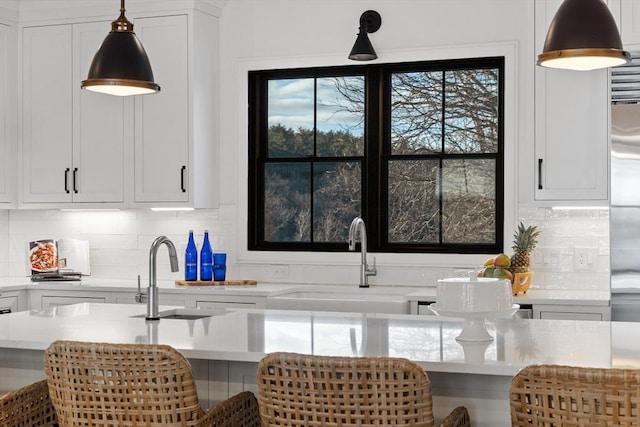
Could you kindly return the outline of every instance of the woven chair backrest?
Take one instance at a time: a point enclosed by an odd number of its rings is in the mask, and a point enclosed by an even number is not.
[[[510,401],[512,426],[633,426],[640,427],[640,369],[613,369],[580,367],[553,365],[532,365],[521,370],[512,380],[510,391]]]
[[[434,424],[430,386],[427,375],[423,369],[409,360],[396,358],[336,357],[313,356],[289,353],[272,353],[263,358],[258,364],[258,400],[263,427],[287,426],[292,427],[315,427],[333,425],[345,427],[358,426],[401,426],[430,427]]]
[[[55,411],[49,399],[48,388],[45,380],[42,380],[0,395],[0,427],[13,427],[18,426],[41,427],[39,426],[52,427],[57,426],[57,423]]]
[[[190,364],[179,352],[169,346],[161,345],[95,343],[66,341],[55,341],[45,352],[45,369],[50,397],[55,408],[60,426],[181,426],[196,426],[204,413],[199,404]]]

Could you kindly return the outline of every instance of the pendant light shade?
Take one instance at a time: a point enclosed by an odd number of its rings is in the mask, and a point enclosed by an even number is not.
[[[111,25],[111,30],[102,43],[91,64],[87,79],[82,81],[81,88],[89,90],[114,95],[121,96],[151,94],[160,91],[160,86],[154,82],[154,78],[150,63],[143,46],[133,30],[133,25],[125,16],[125,9],[124,0],[121,0],[120,16]]]
[[[360,18],[359,32],[355,43],[349,55],[349,59],[353,60],[362,61],[373,60],[377,58],[377,55],[368,37],[367,33],[374,33],[381,27],[381,17],[377,11],[369,10],[363,13]]]
[[[546,67],[576,70],[590,70],[615,66],[624,64],[630,61],[630,54],[623,49],[619,32],[613,17],[605,3],[601,0],[564,0],[550,24],[545,41],[543,51],[538,57],[537,65]]]

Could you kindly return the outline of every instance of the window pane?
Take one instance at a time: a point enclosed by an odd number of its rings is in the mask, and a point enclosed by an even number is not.
[[[361,211],[361,168],[359,162],[350,162],[332,163],[315,163],[314,168],[314,242],[346,242],[348,238],[348,229],[353,218],[359,215]]]
[[[393,73],[391,80],[391,154],[420,154],[437,153],[442,151],[442,72],[432,72]]]
[[[388,193],[389,227],[388,238],[390,243],[439,243],[439,219],[438,186],[439,160],[414,160],[412,161],[389,161],[389,186]]]
[[[362,156],[364,151],[364,76],[352,76],[351,77],[319,78],[317,82],[317,156]]]
[[[264,215],[265,233],[265,240],[275,242],[309,242],[310,236],[310,164],[273,163],[265,164],[265,211]]]
[[[445,153],[496,153],[498,149],[498,118],[499,114],[498,91],[498,69],[477,69],[475,70],[459,70],[446,72],[445,100]]]
[[[443,243],[495,243],[496,238],[495,234],[496,202],[495,198],[496,172],[496,164],[494,159],[462,159],[458,160],[443,160]]]
[[[305,79],[291,79],[269,80],[268,85],[268,157],[305,157],[313,154],[314,128],[314,79],[309,78]]]

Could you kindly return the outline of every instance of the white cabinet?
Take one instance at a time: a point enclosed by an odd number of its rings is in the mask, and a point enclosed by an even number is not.
[[[607,321],[611,320],[611,306],[586,306],[564,305],[553,305],[535,304],[533,307],[533,319],[576,320],[584,320]]]
[[[17,148],[13,116],[15,116],[13,111],[15,107],[13,100],[15,74],[12,69],[16,61],[13,57],[15,53],[13,32],[13,28],[7,25],[0,24],[0,208],[9,208],[15,203],[15,190],[17,185],[14,179],[16,172],[15,166],[17,157],[16,147]]]
[[[110,28],[110,21],[39,26],[25,25],[22,31],[22,170],[22,207],[181,207],[216,208],[218,203],[218,77],[219,73],[218,18],[197,8],[180,11],[170,8],[166,11],[145,10],[140,16],[128,16],[134,23],[134,29],[147,51],[156,80],[162,91],[153,95],[123,98],[80,90],[80,83],[86,76],[92,59]]]
[[[73,202],[104,202],[115,203],[124,202],[125,158],[127,143],[125,132],[124,100],[120,97],[116,97],[80,89],[80,82],[86,78],[92,59],[110,28],[110,24],[105,22],[94,23],[73,25],[74,55],[73,82],[73,167],[75,172],[73,176]]]
[[[218,97],[216,86],[218,75],[218,21],[212,16],[196,10],[186,14],[134,19],[134,29],[141,40],[149,57],[156,81],[161,87],[161,91],[154,95],[135,98],[134,177],[135,184],[133,206],[168,206],[210,208],[217,207],[218,163],[217,155],[219,151],[217,137],[218,122],[216,104]]]
[[[135,202],[188,202],[189,174],[189,119],[188,50],[187,15],[136,19],[133,28],[141,40],[150,59],[154,73],[154,77],[161,87],[161,91],[153,96],[138,97],[135,102]]]
[[[536,201],[607,201],[609,176],[609,69],[584,72],[551,69],[535,66],[535,158],[530,160],[535,162],[534,196]],[[549,24],[561,2],[560,0],[535,0],[535,53],[541,53]]]
[[[24,203],[124,203],[124,163],[125,151],[123,99],[80,90],[80,82],[85,77],[92,59],[110,27],[108,21],[95,23],[24,27],[23,32],[23,124],[23,168],[22,195]]]
[[[4,296],[0,295],[0,314],[10,313],[19,311],[19,303],[18,296]]]
[[[624,49],[632,49],[636,51],[640,50],[640,0],[620,0],[620,12],[619,27],[623,43]]]
[[[22,289],[20,290],[2,290],[0,293],[0,310],[6,310],[10,308],[11,312],[22,311],[29,309],[29,303],[26,290]]]

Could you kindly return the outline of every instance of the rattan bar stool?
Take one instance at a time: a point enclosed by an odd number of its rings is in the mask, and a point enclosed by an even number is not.
[[[334,425],[345,427],[398,426],[431,427],[434,423],[430,383],[424,370],[409,360],[397,358],[338,357],[315,356],[290,353],[271,353],[264,357],[258,364],[258,401],[263,427],[316,427]],[[469,415],[465,407],[457,407],[447,418],[447,426],[470,426]]]
[[[261,427],[258,405],[255,395],[247,390],[231,397],[220,403],[211,409],[211,414],[210,419],[214,427]]]
[[[40,381],[0,395],[0,427],[31,426],[57,426],[56,415],[49,396],[46,380]]]
[[[165,345],[123,344],[56,341],[45,352],[45,371],[49,392],[60,426],[147,426],[198,426],[259,427],[259,418],[256,399],[251,393],[242,393],[227,400],[205,412],[199,404],[190,364],[177,350]]]
[[[512,380],[510,391],[510,402],[512,426],[555,426],[640,426],[640,369],[613,369],[550,365],[533,365],[522,369]]]

